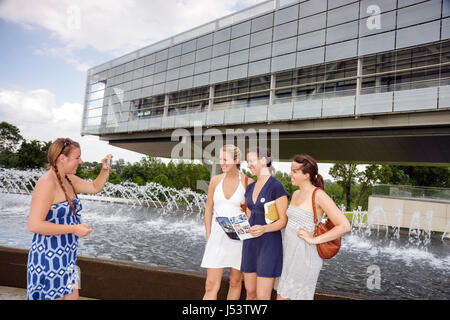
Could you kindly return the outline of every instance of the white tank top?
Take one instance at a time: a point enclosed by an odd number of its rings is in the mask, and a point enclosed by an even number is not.
[[[241,179],[241,175],[239,172],[239,183],[235,191],[228,200],[226,199],[223,191],[223,182],[225,175],[224,176],[218,185],[215,189],[213,198],[214,204],[213,210],[214,212],[214,216],[232,216],[236,215],[237,210],[241,210],[240,207],[241,204],[245,203],[245,189],[242,183]]]

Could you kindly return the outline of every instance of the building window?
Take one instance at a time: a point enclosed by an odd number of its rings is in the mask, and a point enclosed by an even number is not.
[[[130,114],[131,120],[135,120],[159,117],[163,116],[164,112],[164,107],[165,95],[158,95],[156,96],[148,97],[131,101],[131,108],[132,112]]]
[[[357,95],[357,85],[359,80],[361,85],[360,95],[371,94],[439,86],[450,84],[450,41],[436,43],[361,57],[361,74],[358,80],[358,59],[354,58],[335,62],[323,63],[276,73],[273,93],[274,103],[281,103]],[[213,91],[214,95],[210,97],[210,86],[205,86],[169,93],[167,101],[165,93],[131,101],[130,120],[142,119],[170,115],[201,112],[226,108],[245,107],[257,105],[268,105],[270,101],[271,75],[265,74],[248,78],[224,82],[214,85]],[[104,80],[93,83],[89,86],[87,123],[92,123],[102,117],[103,97],[110,87]]]
[[[172,93],[169,96],[168,115],[172,115],[189,113],[193,113],[205,111],[208,107],[209,101],[209,87],[207,86],[186,90]]]
[[[440,43],[399,50],[395,52],[382,53],[362,58],[362,85],[361,94],[367,94],[406,90],[438,86],[443,85],[448,77],[443,70],[446,70],[449,59],[449,41]]]
[[[233,107],[243,107],[255,105],[266,105],[269,103],[270,89],[270,75],[263,75],[246,79],[227,82],[221,84],[217,84],[214,89],[214,100],[213,109],[219,109]]]

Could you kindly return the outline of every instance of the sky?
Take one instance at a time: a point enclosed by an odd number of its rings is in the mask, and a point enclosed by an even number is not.
[[[81,144],[83,161],[100,161],[107,154],[113,154],[115,159],[121,158],[129,162],[139,161],[144,155],[112,146],[95,136],[80,136],[84,96],[88,69],[130,52],[263,1],[259,0],[222,0],[218,1],[206,0],[95,0],[0,0],[0,121],[6,121],[18,127],[26,140],[52,141],[59,137],[69,137]],[[327,179],[333,179],[327,174],[331,164],[319,164],[319,172]],[[289,172],[290,163],[275,163],[275,169]]]

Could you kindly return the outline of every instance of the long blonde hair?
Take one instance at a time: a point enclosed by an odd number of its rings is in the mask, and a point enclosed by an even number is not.
[[[69,197],[63,184],[61,176],[56,165],[57,158],[62,154],[68,157],[71,151],[76,148],[80,148],[79,143],[68,138],[57,138],[51,145],[48,151],[48,166],[52,168],[55,171],[59,184],[63,191],[66,199],[75,214],[77,214],[74,206],[72,201]],[[76,191],[70,179],[65,174],[65,178],[69,183],[71,185],[77,199],[78,197]]]

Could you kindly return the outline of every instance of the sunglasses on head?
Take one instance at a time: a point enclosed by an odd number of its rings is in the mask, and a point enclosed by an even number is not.
[[[57,158],[62,154],[66,147],[72,144],[74,142],[71,139],[67,138],[66,138],[63,143],[63,146],[60,152],[57,157]]]

